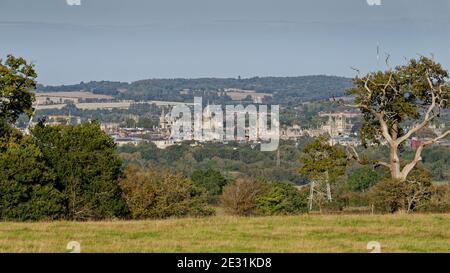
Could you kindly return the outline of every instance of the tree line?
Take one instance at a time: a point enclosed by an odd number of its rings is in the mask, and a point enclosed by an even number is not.
[[[105,81],[96,81],[71,85],[51,86],[37,85],[38,92],[76,91],[84,90],[100,94],[110,95],[117,99],[122,99],[139,101],[146,100],[187,101],[192,100],[194,96],[202,96],[204,100],[209,100],[212,102],[232,102],[231,98],[224,96],[220,97],[217,91],[229,88],[233,88],[273,94],[273,98],[267,98],[267,103],[272,103],[289,104],[293,102],[327,99],[332,95],[342,96],[347,88],[351,88],[351,80],[347,78],[332,76],[316,75],[318,76],[281,77],[226,78],[173,79],[154,79],[142,80],[130,83]]]

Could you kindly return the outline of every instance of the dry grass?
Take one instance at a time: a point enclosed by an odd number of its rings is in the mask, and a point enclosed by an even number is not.
[[[450,252],[450,214],[442,215],[344,215],[315,215],[243,218],[219,215],[214,217],[195,219],[194,218],[146,221],[77,222],[56,222],[22,223],[0,222],[0,252],[66,252],[66,244],[71,240],[79,241],[83,252],[367,252],[366,246],[369,241],[379,241],[383,252]]]

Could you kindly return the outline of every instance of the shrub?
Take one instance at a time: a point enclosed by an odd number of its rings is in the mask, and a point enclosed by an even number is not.
[[[256,181],[245,179],[239,179],[233,183],[226,186],[224,188],[222,196],[220,198],[220,203],[228,212],[236,215],[247,216],[257,213],[257,199],[262,195],[267,192],[268,188],[268,184],[264,182]]]
[[[379,179],[379,176],[377,172],[373,170],[373,168],[366,166],[365,166],[356,170],[349,175],[347,182],[348,188],[352,191],[363,192],[365,191],[377,183]]]
[[[378,211],[392,213],[399,211],[411,212],[421,207],[430,199],[432,192],[431,175],[423,170],[414,170],[411,174],[407,181],[402,181],[390,179],[383,179],[370,190],[370,198],[372,203]]]
[[[208,196],[209,202],[215,202],[217,196],[221,194],[224,186],[228,183],[227,179],[219,172],[211,169],[205,171],[201,170],[197,170],[192,173],[191,178],[192,182],[197,186],[203,188],[208,192]]]
[[[294,214],[298,214],[307,211],[307,200],[302,196],[297,188],[293,184],[281,183],[275,183],[270,185],[268,191],[257,198],[257,204],[258,210],[263,214],[268,215],[285,214],[283,215]]]
[[[368,194],[367,192],[356,192],[348,191],[350,192],[346,192],[339,196],[340,201],[345,205],[343,206],[356,207],[362,207],[369,206],[370,204]]]
[[[130,166],[126,172],[126,176],[120,181],[120,185],[123,191],[124,197],[134,219],[159,218],[177,217],[184,216],[206,216],[214,214],[214,210],[207,206],[207,194],[204,190],[193,185],[193,183],[180,174],[168,171],[150,170],[144,172]]]
[[[433,212],[446,213],[450,212],[450,188],[449,184],[444,184],[440,185],[437,185],[433,186],[431,198],[425,203],[423,207],[419,208],[420,211],[429,212]]]

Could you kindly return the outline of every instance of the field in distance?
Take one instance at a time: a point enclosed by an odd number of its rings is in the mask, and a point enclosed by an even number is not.
[[[192,218],[161,220],[135,221],[75,222],[56,222],[22,223],[0,222],[0,252],[67,252],[66,246],[69,241],[78,241],[81,245],[81,252],[369,252],[366,245],[370,241],[380,242],[382,252],[450,252],[450,214],[430,215],[310,215],[242,218],[222,215],[206,218]]]

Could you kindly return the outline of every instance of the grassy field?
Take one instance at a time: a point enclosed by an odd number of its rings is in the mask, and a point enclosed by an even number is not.
[[[315,215],[243,218],[222,215],[208,218],[192,219],[193,218],[146,221],[79,222],[57,222],[23,223],[0,222],[0,252],[66,252],[67,243],[73,240],[81,242],[81,252],[367,252],[366,247],[369,241],[379,241],[383,252],[450,252],[450,214],[445,215],[344,215]]]

